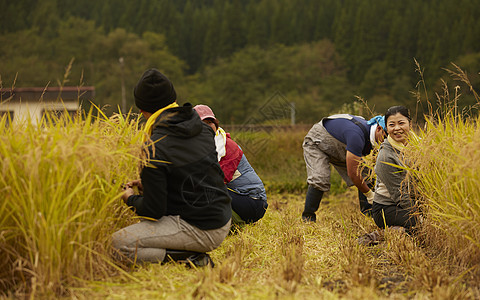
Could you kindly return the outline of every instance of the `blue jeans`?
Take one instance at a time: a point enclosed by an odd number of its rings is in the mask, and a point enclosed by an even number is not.
[[[236,213],[247,223],[253,223],[257,221],[263,217],[265,213],[268,206],[268,203],[264,200],[253,199],[247,195],[242,195],[232,191],[229,189],[228,191],[230,196],[232,199],[231,206],[232,204],[232,210]]]

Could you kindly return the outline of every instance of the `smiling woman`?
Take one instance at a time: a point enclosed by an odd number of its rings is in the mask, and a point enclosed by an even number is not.
[[[394,141],[405,145],[407,142],[407,138],[411,128],[411,120],[408,109],[402,106],[393,106],[387,110],[385,117],[386,121],[387,131],[388,135]]]
[[[405,162],[403,151],[408,140],[408,136],[412,127],[410,114],[407,108],[402,106],[393,106],[388,109],[385,115],[386,124],[388,136],[381,146],[377,158],[375,169],[377,180],[372,210],[375,223],[381,228],[388,226],[399,226],[403,227],[408,231],[412,230],[417,224],[414,213],[415,209],[411,197],[411,188],[408,180],[405,180],[407,173],[404,166],[409,164]]]

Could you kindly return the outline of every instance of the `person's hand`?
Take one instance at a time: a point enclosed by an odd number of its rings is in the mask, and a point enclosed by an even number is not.
[[[374,193],[371,189],[367,192],[363,194],[366,196],[368,203],[372,204],[373,202],[374,197]]]
[[[124,188],[123,190],[124,192],[121,197],[124,202],[127,203],[127,201],[130,196],[135,194],[135,193],[132,187],[131,187],[127,184]]]
[[[132,187],[136,186],[139,192],[142,193],[143,191],[143,186],[140,179],[136,180],[134,180],[127,183],[126,185],[128,188],[132,188]]]

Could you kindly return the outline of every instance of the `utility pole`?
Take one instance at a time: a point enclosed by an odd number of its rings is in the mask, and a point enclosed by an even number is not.
[[[125,90],[124,73],[124,58],[120,56],[119,61],[121,69],[121,105],[122,113],[126,113],[127,109],[126,98]]]
[[[290,113],[291,125],[294,126],[296,122],[295,117],[296,117],[295,114],[295,102],[291,102],[290,105]]]

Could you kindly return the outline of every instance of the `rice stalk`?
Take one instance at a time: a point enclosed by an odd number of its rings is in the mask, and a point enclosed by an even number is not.
[[[137,176],[140,163],[140,142],[141,134],[137,129],[139,120],[117,115],[107,119],[99,113],[95,116],[91,110],[84,118],[48,115],[37,125],[28,122],[23,124],[11,124],[3,130],[0,143],[0,188],[4,199],[0,207],[0,252],[4,258],[0,274],[0,284],[3,290],[16,290],[18,294],[63,295],[69,286],[78,284],[78,279],[91,280],[117,273],[111,262],[110,234],[130,222],[125,216],[132,214],[121,203],[120,197],[122,183]],[[6,122],[4,117],[0,123]]]

